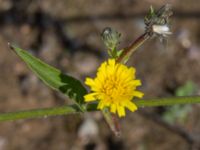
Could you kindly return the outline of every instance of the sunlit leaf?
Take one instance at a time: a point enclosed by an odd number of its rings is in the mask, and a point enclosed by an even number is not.
[[[80,81],[70,76],[64,74],[59,70],[43,62],[39,59],[35,57],[26,51],[12,45],[10,45],[11,49],[13,49],[16,53],[29,67],[42,81],[52,88],[61,92],[68,96],[70,98],[76,101],[75,102],[75,103],[80,105],[84,103],[84,101],[83,97],[87,92],[83,85],[82,85]]]

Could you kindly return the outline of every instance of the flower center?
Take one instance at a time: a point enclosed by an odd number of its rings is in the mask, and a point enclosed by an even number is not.
[[[102,92],[105,94],[108,99],[112,101],[113,100],[121,99],[119,98],[124,95],[125,87],[124,88],[123,83],[120,83],[119,79],[115,76],[113,77],[112,77],[105,79],[105,81],[102,88]]]

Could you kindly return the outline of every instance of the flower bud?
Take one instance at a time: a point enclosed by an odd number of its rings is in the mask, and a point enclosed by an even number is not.
[[[106,27],[101,34],[102,39],[105,45],[109,50],[113,50],[116,49],[116,48],[120,42],[120,38],[121,34],[114,29],[109,27]]]

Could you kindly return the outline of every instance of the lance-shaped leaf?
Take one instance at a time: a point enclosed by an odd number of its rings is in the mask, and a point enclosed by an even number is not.
[[[70,76],[64,74],[59,70],[43,62],[39,59],[35,57],[26,51],[12,45],[10,45],[11,49],[13,49],[16,53],[29,67],[42,81],[52,88],[56,90],[60,91],[66,95],[70,98],[76,101],[75,102],[75,103],[80,105],[84,103],[84,101],[83,97],[87,92],[83,85],[82,85],[80,81]]]

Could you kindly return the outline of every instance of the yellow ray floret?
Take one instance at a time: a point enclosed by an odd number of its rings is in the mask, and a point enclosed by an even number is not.
[[[125,107],[129,109],[129,110],[133,112],[133,111],[137,110],[137,107],[132,101],[134,97],[139,97],[140,99],[143,95],[143,93],[139,91],[136,91],[136,87],[141,85],[141,84],[140,80],[136,80],[135,77],[135,68],[131,67],[129,68],[126,66],[122,64],[118,63],[113,59],[109,59],[109,60],[101,64],[101,65],[98,70],[97,75],[95,79],[87,78],[86,79],[85,84],[91,87],[91,93],[88,94],[84,96],[85,101],[88,102],[95,101],[99,101],[98,105],[98,109],[104,109],[105,107],[109,107],[111,112],[113,113],[117,113],[120,117],[125,116]]]

